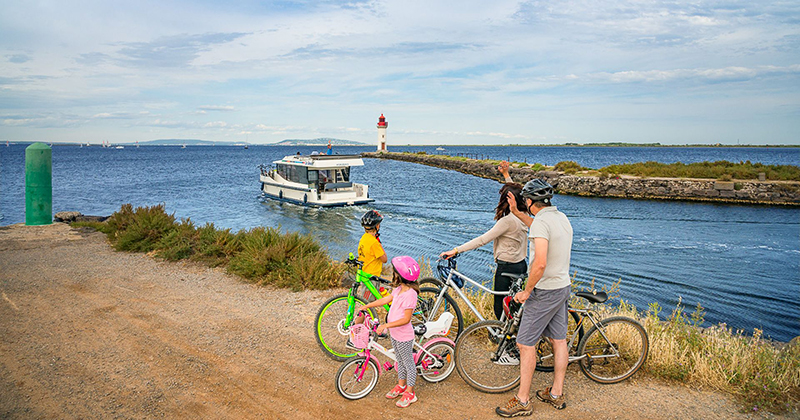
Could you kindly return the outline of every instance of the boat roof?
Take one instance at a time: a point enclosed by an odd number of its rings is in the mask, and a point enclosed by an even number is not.
[[[338,168],[354,166],[363,166],[364,164],[360,155],[321,155],[289,155],[280,160],[274,161],[275,164],[289,164],[314,168],[324,169],[333,168]]]

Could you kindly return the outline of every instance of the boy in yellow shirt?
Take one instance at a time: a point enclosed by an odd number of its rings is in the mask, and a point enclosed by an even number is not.
[[[381,275],[383,264],[387,262],[388,258],[383,248],[379,238],[379,234],[380,224],[383,218],[376,210],[369,210],[361,217],[361,223],[365,230],[359,242],[358,249],[358,258],[363,264],[362,270],[370,275],[379,276]]]

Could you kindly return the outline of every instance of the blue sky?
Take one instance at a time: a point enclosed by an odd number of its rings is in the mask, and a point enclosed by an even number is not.
[[[502,1],[443,2],[395,1],[170,2],[42,1],[5,1],[0,4],[0,140],[127,142],[167,138],[195,138],[218,141],[269,143],[289,138],[333,137],[375,143],[377,118],[382,112],[388,118],[388,144],[543,144],[605,142],[800,144],[800,1]]]

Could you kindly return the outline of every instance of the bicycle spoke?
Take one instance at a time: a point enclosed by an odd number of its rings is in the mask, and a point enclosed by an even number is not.
[[[581,360],[581,369],[589,378],[602,383],[614,383],[626,379],[635,373],[645,361],[647,355],[649,344],[646,333],[641,325],[632,320],[621,317],[617,317],[601,321],[602,329],[592,328],[584,338],[579,349],[580,353],[588,356]]]
[[[519,379],[519,365],[501,365],[492,360],[492,357],[498,349],[497,339],[493,332],[502,329],[503,325],[500,321],[484,321],[475,324],[464,330],[456,345],[456,365],[461,376],[467,383],[479,390],[492,393],[504,392],[518,385]],[[515,343],[511,342],[506,348],[515,348]]]

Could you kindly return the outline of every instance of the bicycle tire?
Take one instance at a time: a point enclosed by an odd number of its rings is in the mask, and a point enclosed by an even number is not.
[[[443,282],[436,278],[431,277],[427,277],[418,281],[418,284],[420,288],[425,287],[430,287],[440,289],[444,286]]]
[[[590,379],[601,384],[613,384],[626,380],[637,372],[644,364],[649,352],[649,339],[646,331],[640,323],[630,318],[620,316],[618,317],[611,317],[598,322],[605,335],[614,347],[620,353],[620,357],[599,357],[611,355],[609,343],[603,336],[597,324],[589,329],[579,344],[577,350],[578,355],[588,354],[595,357],[588,357],[580,360],[581,371]]]
[[[547,372],[552,372],[554,369],[554,363],[552,347],[550,340],[542,336],[536,346],[537,352],[537,358],[536,371]],[[568,324],[567,339],[571,338],[580,319],[576,312],[568,312],[569,316],[568,320],[572,320]],[[578,331],[578,339],[573,345],[575,348],[579,344],[583,337],[584,333],[582,325]]]
[[[461,377],[472,387],[482,392],[489,393],[502,393],[512,389],[519,385],[520,379],[520,370],[518,365],[497,365],[491,360],[491,356],[497,351],[497,340],[493,339],[492,329],[502,333],[505,327],[505,323],[495,320],[487,320],[472,324],[463,331],[456,343],[455,350],[456,369]],[[515,341],[508,346],[516,346]]]
[[[443,312],[449,312],[453,314],[454,318],[449,331],[446,337],[454,341],[456,340],[463,330],[463,317],[460,308],[454,299],[447,293],[443,294],[444,300],[435,314],[431,314],[430,310],[441,291],[442,290],[428,287],[421,288],[418,297],[418,304],[415,313],[419,312],[421,316],[420,322],[435,321]]]
[[[443,363],[442,367],[431,369],[422,368],[420,375],[425,381],[433,383],[440,382],[448,378],[455,368],[454,358],[455,348],[453,344],[444,341],[440,341],[428,346],[423,346],[426,350]],[[420,358],[420,364],[431,357],[427,354],[423,353]]]
[[[347,293],[334,296],[321,305],[314,322],[314,332],[317,343],[324,353],[334,360],[343,361],[348,358],[356,355],[358,351],[348,349],[345,345],[348,338],[347,333],[343,334],[339,331],[339,323],[345,319],[348,307]],[[356,306],[366,305],[366,301],[354,296]],[[371,308],[367,310],[375,318],[375,311]]]
[[[335,386],[340,395],[349,400],[356,400],[364,397],[370,393],[375,387],[378,381],[380,374],[379,368],[372,358],[368,359],[363,356],[354,356],[346,360],[338,370],[335,379]],[[360,382],[356,376],[361,369],[363,363],[367,363],[367,367]],[[363,385],[363,389],[357,386]],[[356,392],[355,389],[361,389]]]

